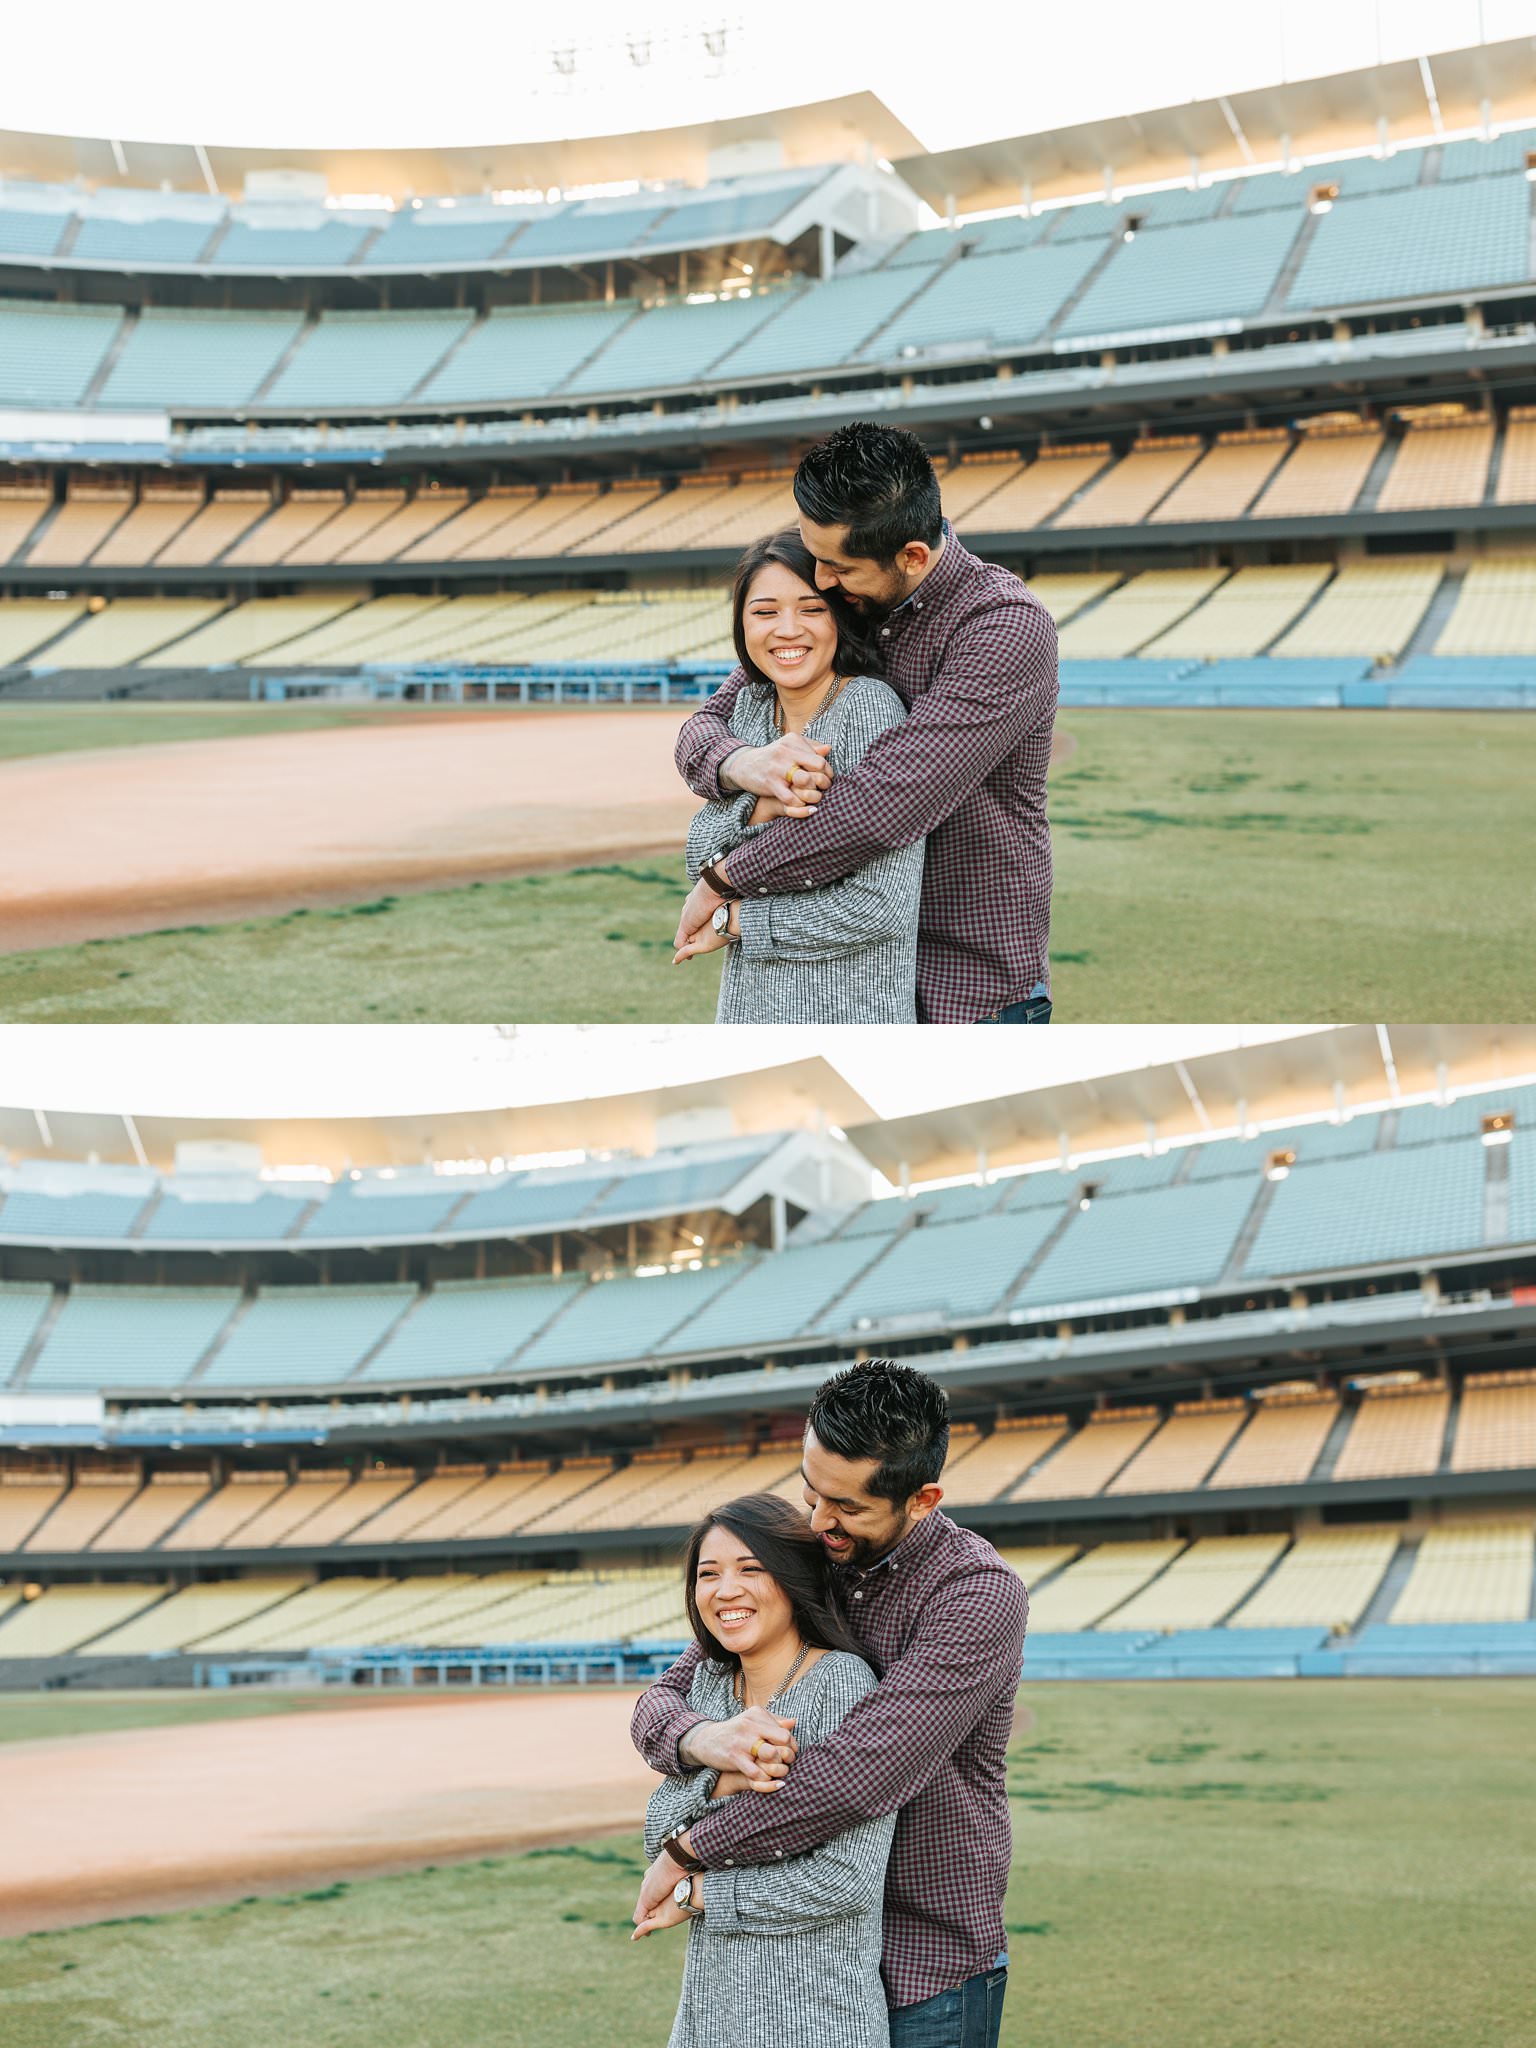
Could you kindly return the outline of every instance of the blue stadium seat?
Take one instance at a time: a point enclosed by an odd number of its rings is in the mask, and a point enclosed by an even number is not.
[[[132,266],[139,263],[191,265],[198,261],[218,231],[220,218],[184,219],[167,218],[140,221],[91,215],[82,220],[70,253],[71,258]]]
[[[29,210],[0,208],[0,255],[47,257],[54,254],[72,216],[68,210]]]
[[[865,360],[896,361],[909,352],[974,344],[980,354],[993,347],[1022,344],[1040,335],[1098,258],[1098,245],[1086,242],[1060,248],[1055,241],[1043,247],[966,258],[939,271],[919,296],[858,351]]]
[[[1480,180],[1384,193],[1340,204],[1320,218],[1287,300],[1292,308],[1311,308],[1517,284],[1530,278],[1530,191],[1523,179]]]
[[[90,305],[46,305],[28,301],[0,300],[0,402],[28,406],[76,405],[82,401],[120,327],[123,315],[119,307]]]
[[[1240,221],[1223,219],[1168,227],[1121,245],[1072,311],[1063,332],[1077,337],[1255,315],[1267,304],[1300,225],[1288,215],[1265,215]]]
[[[20,1282],[0,1282],[0,1386],[6,1384],[24,1357],[52,1300],[52,1287],[46,1283]]]
[[[232,219],[207,259],[213,267],[238,267],[278,271],[307,268],[343,268],[351,263],[373,229],[364,225],[337,220],[320,223],[308,228],[257,226],[245,220]]]
[[[302,315],[292,312],[230,313],[211,309],[142,308],[102,388],[101,403],[110,406],[241,406],[248,403],[301,330]]]
[[[240,1294],[233,1288],[114,1287],[76,1286],[71,1290],[27,1379],[28,1390],[52,1391],[172,1387],[182,1381],[208,1349],[240,1303]]]
[[[267,395],[266,402],[276,405],[355,405],[403,401],[467,329],[473,316],[469,312],[443,308],[394,313],[340,311],[323,313],[317,325],[308,331]]]
[[[1301,1164],[1276,1185],[1244,1268],[1247,1275],[1282,1274],[1395,1259],[1474,1250],[1483,1243],[1485,1151],[1475,1139]]]
[[[1192,1186],[1174,1186],[1144,1194],[1107,1194],[1077,1213],[1017,1297],[1023,1306],[1125,1295],[1180,1286],[1210,1285],[1221,1277],[1259,1185],[1244,1179],[1222,1179]]]
[[[401,1381],[471,1375],[504,1366],[586,1284],[580,1276],[567,1278],[441,1283],[430,1292],[367,1363],[359,1377],[368,1381]]]
[[[540,397],[556,389],[638,312],[634,301],[612,303],[542,308],[495,308],[474,329],[422,389],[421,400],[444,404]]]
[[[697,305],[676,302],[654,307],[620,330],[595,359],[574,374],[563,387],[571,392],[623,392],[630,389],[693,384],[705,378],[719,359],[771,319],[788,300],[779,292],[764,292],[744,298],[721,299]]]

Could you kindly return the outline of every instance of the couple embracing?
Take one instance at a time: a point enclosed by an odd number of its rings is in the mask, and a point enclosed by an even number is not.
[[[1008,1961],[1002,1912],[1012,1847],[1004,1769],[1029,1610],[1025,1586],[989,1543],[938,1511],[949,1430],[945,1392],[917,1370],[877,1358],[827,1380],[809,1410],[801,1473],[810,1521],[776,1494],[754,1494],[716,1509],[695,1528],[686,1556],[685,1599],[696,1643],[636,1704],[631,1733],[644,1759],[663,1776],[646,1813],[647,1873],[635,1911],[636,1938],[688,1924],[682,1996],[669,2048],[997,2048]]]
[[[685,781],[705,802],[689,829],[687,870],[694,885],[677,926],[675,961],[724,949],[717,1022],[1049,1022],[1051,1011],[1048,955],[1051,867],[1045,796],[1057,692],[1056,632],[1050,616],[1014,574],[969,554],[943,515],[939,484],[923,444],[902,429],[854,422],[807,452],[793,480],[800,524],[753,544],[742,558],[733,587],[733,635],[740,666],[680,732],[675,759]]]

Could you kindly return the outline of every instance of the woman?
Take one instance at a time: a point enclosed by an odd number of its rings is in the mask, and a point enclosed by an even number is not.
[[[688,1899],[671,1899],[639,1925],[634,1939],[691,1919],[679,2009],[668,2048],[888,2048],[888,2021],[880,1971],[884,1877],[895,1819],[892,1815],[851,1828],[808,1854],[766,1866],[705,1873],[686,1881]],[[704,1653],[689,1692],[690,1705],[703,1716],[727,1720],[753,1704],[791,1717],[800,1749],[824,1738],[877,1680],[844,1622],[830,1587],[826,1554],[802,1515],[778,1496],[755,1493],[719,1509],[695,1527],[685,1563],[685,1601],[694,1636]],[[741,1774],[702,1770],[666,1778],[649,1800],[645,1832],[646,1859],[655,1859],[666,1833],[703,1815],[714,1800],[753,1795]]]
[[[920,842],[881,855],[839,882],[804,892],[749,898],[678,952],[675,961],[725,947],[717,1023],[914,1022],[918,908],[924,848]],[[728,722],[745,746],[764,746],[786,731],[830,743],[830,763],[838,776],[852,770],[879,734],[905,719],[902,702],[884,683],[859,673],[863,645],[856,622],[815,587],[815,561],[793,528],[754,543],[740,559],[733,586],[733,638],[747,680],[737,695]],[[686,853],[690,880],[777,818],[793,814],[775,800],[743,794],[705,804],[690,826]]]

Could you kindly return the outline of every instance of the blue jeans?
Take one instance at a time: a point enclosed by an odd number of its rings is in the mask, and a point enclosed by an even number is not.
[[[959,1986],[920,2003],[891,2010],[889,2017],[891,2048],[997,2048],[1008,1972],[1005,1956],[992,1970],[972,1977]]]
[[[1038,984],[1027,999],[1005,1006],[977,1020],[981,1023],[1030,1024],[1050,1024],[1052,1015],[1052,999],[1043,984]]]

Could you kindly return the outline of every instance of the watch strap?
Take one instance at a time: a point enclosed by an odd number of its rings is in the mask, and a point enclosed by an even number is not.
[[[720,874],[713,862],[704,862],[700,868],[700,879],[704,880],[714,892],[728,902],[741,900],[743,894]]]
[[[670,1855],[673,1861],[690,1874],[702,1874],[706,1867],[690,1850],[682,1846],[679,1839],[681,1835],[687,1832],[688,1822],[663,1835],[660,1845],[660,1850]]]

